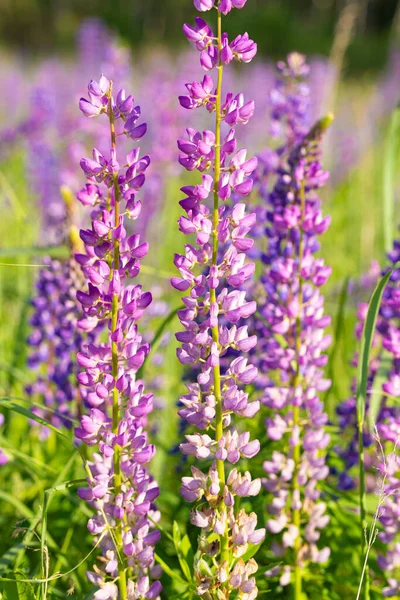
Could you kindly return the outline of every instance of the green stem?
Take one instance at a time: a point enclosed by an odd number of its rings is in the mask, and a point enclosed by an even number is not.
[[[118,349],[116,341],[111,341],[112,361],[112,373],[115,383],[113,390],[112,423],[112,429],[113,433],[117,434],[120,420],[120,410],[119,395],[116,383],[118,376]],[[114,477],[115,495],[120,494],[122,486],[121,465],[121,450],[117,444],[114,449],[114,455],[113,459],[114,469]],[[118,558],[118,582],[120,594],[120,600],[127,600],[127,585],[125,565],[123,560],[120,555]],[[119,213],[120,191],[118,181],[118,175],[114,174],[114,197],[115,229],[119,224]],[[112,297],[112,317],[111,330],[113,334],[116,331],[118,323],[119,307],[119,297],[118,293],[114,293]],[[108,110],[109,114],[112,150],[116,150],[116,138],[114,118],[112,103],[112,87],[111,85],[109,104]],[[113,261],[111,273],[111,281],[115,272],[119,270],[120,256],[119,241],[114,238]],[[122,547],[122,542],[123,524],[121,519],[116,519],[116,524],[115,537],[118,555]]]
[[[218,77],[216,99],[216,118],[215,141],[215,168],[214,191],[213,222],[213,230],[212,234],[213,242],[212,266],[216,266],[218,262],[218,236],[219,214],[219,202],[218,187],[220,176],[221,144],[221,106],[223,63],[219,57],[218,72]],[[219,442],[223,435],[223,425],[222,404],[220,362],[213,368],[214,382],[214,392],[216,400],[216,441]],[[226,561],[229,565],[229,533],[226,526],[224,533],[220,537],[220,561],[222,565]],[[225,484],[225,476],[224,461],[216,460],[217,470],[222,489]],[[222,45],[222,21],[221,12],[218,11],[218,42],[219,54],[221,53]],[[212,330],[212,339],[220,348],[218,324]],[[210,302],[213,304],[217,302],[215,289],[210,289]],[[221,511],[227,511],[222,501],[220,506]]]
[[[299,359],[301,348],[301,317],[303,301],[303,284],[301,272],[304,250],[304,243],[302,226],[305,215],[305,192],[303,183],[300,190],[301,212],[300,237],[299,244],[299,278],[298,301],[298,315],[296,319],[296,335],[295,346],[297,362],[296,363],[296,372],[293,382],[294,393],[300,382],[300,374]],[[302,568],[299,562],[299,555],[301,548],[301,511],[296,508],[293,512],[293,524],[297,527],[298,533],[294,545],[294,573],[293,596],[294,600],[301,600],[302,594]],[[297,496],[300,490],[298,475],[301,458],[301,440],[293,448],[294,471],[293,476],[293,496]],[[300,426],[300,410],[299,406],[293,406],[293,428],[297,430]]]
[[[359,419],[358,422],[358,435],[359,457],[359,498],[360,518],[361,540],[361,560],[364,560],[366,546],[366,542],[365,538],[367,526],[366,509],[365,477],[364,449],[363,434],[363,421]],[[366,600],[370,600],[370,585],[369,570],[367,566],[365,571],[364,598]]]

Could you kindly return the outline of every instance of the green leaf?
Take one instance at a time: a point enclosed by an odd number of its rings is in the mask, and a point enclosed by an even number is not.
[[[189,566],[186,560],[186,556],[182,549],[182,542],[179,529],[178,523],[174,520],[173,527],[173,536],[175,549],[177,554],[182,571],[188,582],[192,583],[193,579],[192,574]],[[187,545],[189,542],[189,549],[190,547],[190,543],[189,539],[185,536],[187,538],[185,541],[185,550],[187,550]]]
[[[173,580],[180,584],[180,585],[184,585],[186,587],[188,586],[188,582],[184,580],[181,576],[172,569],[169,566],[159,555],[160,554],[155,553],[155,559],[162,568],[165,573]]]
[[[85,596],[83,600],[93,600],[95,592],[98,591],[99,588],[97,587],[95,587]]]
[[[256,555],[256,554],[264,543],[264,541],[258,544],[253,544],[249,543],[249,547],[245,554],[243,554],[240,558],[244,560],[244,562],[246,562]]]
[[[143,378],[143,374],[145,370],[147,364],[149,364],[149,360],[154,354],[158,349],[162,339],[164,332],[168,326],[176,316],[178,311],[181,307],[181,306],[170,311],[170,312],[164,319],[155,333],[155,334],[150,346],[151,348],[150,352],[146,360],[140,368],[137,374],[137,379]]]
[[[68,258],[70,252],[67,246],[61,246],[31,247],[16,247],[0,248],[0,258],[5,258],[3,257],[11,258],[19,256],[37,256],[57,258]]]
[[[28,409],[9,400],[3,397],[4,398],[0,398],[0,406],[1,406],[26,417],[29,419],[33,420],[57,433],[59,435],[70,442],[71,440],[59,429],[37,415],[33,413]]]
[[[20,550],[26,546],[22,543],[18,543],[7,550],[0,559],[0,574],[1,574],[9,570],[10,566],[14,561]]]
[[[46,600],[48,589],[48,573],[46,567],[48,567],[50,560],[48,553],[46,544],[47,528],[47,516],[53,493],[67,490],[78,483],[84,482],[87,480],[70,480],[59,483],[60,479],[64,478],[72,466],[76,458],[76,454],[73,454],[69,459],[62,470],[56,481],[56,485],[51,488],[45,490],[42,511],[41,522],[42,520],[40,547],[41,553],[42,577],[44,580],[42,586],[42,596],[43,600]]]
[[[368,415],[368,423],[370,432],[373,432],[380,409],[383,397],[382,386],[383,383],[388,380],[388,376],[392,363],[391,355],[387,352],[383,350],[379,368],[374,380],[372,389],[370,393],[370,397]]]
[[[190,540],[187,534],[185,534],[181,541],[181,545],[180,548],[183,555],[188,561],[189,564],[193,564],[194,559],[194,555]]]
[[[361,339],[361,345],[357,373],[357,383],[356,400],[358,422],[361,426],[364,422],[369,368],[369,362],[370,354],[375,327],[378,314],[384,289],[392,273],[391,269],[378,283],[371,297]]]
[[[366,546],[365,533],[367,528],[366,509],[365,476],[364,451],[363,431],[365,416],[370,354],[378,314],[384,289],[393,271],[390,270],[378,283],[371,297],[368,308],[367,314],[362,333],[360,355],[358,363],[357,376],[356,406],[357,410],[358,432],[359,468],[359,497],[360,519],[360,533],[361,543],[360,548],[361,560],[363,560]],[[370,596],[369,592],[370,586],[368,568],[365,571],[365,600],[369,600]]]
[[[20,600],[20,598],[17,583],[12,581],[7,581],[9,582],[3,582],[0,587],[4,594],[4,600]]]
[[[16,496],[5,491],[0,488],[0,499],[13,505],[19,514],[28,519],[34,518],[34,515],[30,509],[20,500]]]

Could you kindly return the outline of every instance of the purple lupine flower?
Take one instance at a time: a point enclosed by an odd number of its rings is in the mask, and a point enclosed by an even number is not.
[[[147,467],[155,452],[154,446],[149,443],[146,429],[147,415],[153,410],[153,394],[145,392],[143,381],[136,379],[136,374],[149,352],[149,345],[143,341],[136,324],[152,300],[151,293],[143,291],[140,285],[127,285],[126,278],[135,278],[140,270],[140,260],[148,253],[148,243],[141,242],[139,234],[128,235],[125,226],[125,219],[137,220],[141,211],[141,203],[137,196],[145,181],[145,173],[150,162],[149,156],[140,157],[140,148],[131,149],[122,166],[118,163],[116,136],[124,134],[134,140],[143,137],[146,126],[137,124],[140,111],[121,89],[114,100],[111,81],[102,76],[100,81],[91,81],[88,87],[89,101],[108,117],[111,136],[111,148],[107,157],[94,150],[92,159],[82,159],[81,166],[89,181],[79,195],[85,205],[93,206],[90,229],[82,229],[80,233],[86,251],[76,257],[88,282],[87,291],[78,291],[77,296],[85,313],[80,325],[85,332],[102,325],[109,334],[106,343],[89,344],[78,353],[77,362],[83,370],[78,376],[78,381],[86,390],[87,402],[91,407],[90,412],[82,417],[80,427],[75,430],[77,439],[97,449],[89,466],[91,475],[88,479],[89,487],[79,490],[80,497],[90,502],[97,512],[88,523],[89,531],[99,539],[103,555],[101,566],[88,576],[100,589],[94,595],[95,599],[114,598],[157,598],[161,590],[159,580],[150,581],[158,576],[158,570],[154,565],[154,547],[159,537],[159,531],[152,528],[159,516],[153,504],[159,493],[158,485],[150,476]],[[82,100],[80,106],[84,115],[91,116]]]
[[[216,69],[219,75],[216,89],[211,75],[206,74],[202,82],[194,82],[186,85],[190,95],[179,98],[181,106],[191,109],[203,106],[217,117],[215,130],[201,132],[191,128],[186,129],[187,139],[178,139],[179,161],[188,171],[197,170],[203,174],[201,184],[181,188],[185,196],[180,203],[186,214],[179,219],[179,229],[186,235],[195,235],[195,244],[186,244],[184,255],[176,254],[174,262],[181,275],[170,280],[174,288],[187,293],[183,298],[184,308],[177,312],[184,330],[175,335],[181,344],[177,352],[180,362],[198,370],[197,381],[187,385],[188,393],[181,397],[183,408],[178,412],[194,429],[180,446],[182,454],[209,461],[202,470],[192,465],[191,476],[182,477],[181,495],[189,502],[198,502],[191,512],[190,521],[202,530],[203,540],[194,565],[198,595],[208,598],[227,597],[234,591],[247,600],[256,598],[258,592],[254,575],[258,567],[254,560],[233,562],[231,558],[243,556],[249,543],[258,544],[264,539],[265,530],[257,527],[257,515],[238,508],[238,498],[254,496],[260,491],[260,479],[252,480],[249,472],[242,474],[236,467],[226,473],[226,463],[237,464],[240,458],[253,458],[261,448],[258,440],[251,440],[248,432],[238,432],[233,424],[233,415],[250,418],[259,410],[259,401],[251,401],[244,388],[257,377],[257,369],[251,365],[245,355],[257,342],[255,336],[249,337],[246,325],[237,325],[255,312],[256,304],[247,300],[245,292],[238,288],[253,275],[254,265],[246,260],[245,252],[254,242],[246,236],[255,222],[255,215],[247,213],[245,204],[238,202],[230,212],[218,204],[234,193],[245,198],[252,190],[251,176],[257,165],[257,159],[246,157],[247,150],[237,150],[234,125],[247,123],[255,110],[252,100],[245,102],[243,96],[228,94],[223,105],[221,99],[222,66],[233,58],[247,62],[255,54],[256,46],[247,36],[240,36],[233,43],[232,56],[226,49],[229,45],[225,34],[219,39],[214,37],[211,28],[198,17],[195,29],[185,25],[184,33],[200,52],[200,63],[205,70]],[[226,2],[222,0],[217,3],[219,24],[217,31],[221,31],[221,14],[228,12],[234,6],[241,8],[245,2]],[[222,372],[221,361],[231,349],[240,352]],[[194,1],[201,12],[210,9],[216,2]],[[225,120],[232,127],[221,140],[221,123]],[[207,535],[212,532],[217,535],[218,542],[206,543]],[[210,210],[207,200],[213,195],[214,209]]]
[[[28,359],[28,367],[37,374],[36,379],[25,387],[31,401],[39,400],[43,407],[33,407],[32,412],[47,420],[56,427],[71,427],[71,419],[79,417],[81,413],[80,393],[76,380],[78,370],[74,355],[81,347],[87,335],[78,328],[80,311],[76,302],[76,292],[82,284],[82,274],[76,262],[72,259],[65,261],[46,259],[44,266],[40,271],[36,286],[36,293],[31,301],[34,311],[30,321],[32,329],[27,341],[31,349]],[[40,429],[42,437],[47,435],[49,430],[44,427]]]
[[[400,529],[398,496],[400,488],[400,466],[398,445],[400,440],[400,411],[397,400],[400,395],[400,304],[399,300],[400,270],[396,266],[400,259],[400,242],[395,240],[392,251],[388,255],[388,266],[382,270],[382,277],[391,268],[393,272],[384,290],[373,340],[374,354],[369,366],[367,410],[370,411],[372,391],[376,394],[382,393],[379,409],[374,418],[375,435],[366,428],[363,434],[366,471],[372,476],[366,478],[367,488],[371,493],[376,491],[376,479],[373,475],[379,472],[384,484],[382,491],[385,497],[380,516],[382,528],[378,535],[381,542],[377,562],[388,585],[383,590],[383,597],[395,597],[398,592],[398,583],[397,572],[400,561]],[[340,489],[351,489],[357,487],[357,475],[352,471],[359,463],[358,444],[358,426],[355,395],[338,406],[339,426],[345,435],[346,445],[335,449],[344,462],[344,470],[339,474],[338,485]],[[356,337],[361,337],[368,306],[366,303],[359,303],[357,314]],[[358,361],[357,354],[353,361],[354,367]],[[377,440],[380,448],[377,453]]]
[[[261,402],[269,409],[266,424],[268,438],[280,443],[264,464],[266,475],[264,486],[271,496],[267,509],[270,516],[266,527],[275,536],[274,547],[282,566],[267,572],[267,576],[280,574],[280,584],[301,586],[302,569],[309,562],[326,562],[330,549],[317,547],[321,529],[329,522],[317,483],[329,474],[324,459],[329,438],[324,428],[328,419],[318,394],[329,387],[330,382],[323,378],[323,368],[327,359],[324,352],[330,343],[330,337],[323,333],[331,319],[323,314],[324,302],[319,289],[329,277],[330,268],[325,266],[323,260],[314,256],[319,247],[317,239],[329,226],[330,218],[322,216],[317,190],[326,182],[328,175],[320,165],[320,138],[331,118],[321,120],[305,136],[303,119],[306,111],[302,88],[298,100],[293,85],[287,98],[283,91],[274,106],[275,120],[282,115],[286,124],[285,143],[277,152],[277,160],[271,167],[269,175],[276,171],[276,180],[272,190],[261,181],[260,193],[266,202],[266,232],[268,245],[263,260],[266,266],[259,285],[253,290],[260,310],[253,320],[258,339],[257,350],[259,374],[256,383],[263,391]],[[303,56],[291,55],[287,63],[279,63],[279,69],[284,77],[299,78],[308,72]],[[290,555],[295,558],[290,566]]]

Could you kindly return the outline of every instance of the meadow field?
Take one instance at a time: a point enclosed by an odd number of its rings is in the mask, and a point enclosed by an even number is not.
[[[400,155],[400,53],[394,25],[383,66],[369,70],[346,69],[346,58],[357,16],[346,3],[339,15],[329,55],[292,53],[276,60],[256,51],[258,27],[246,19],[247,38],[239,23],[254,0],[187,0],[191,15],[181,35],[186,44],[130,47],[100,18],[91,16],[77,23],[74,48],[31,57],[8,46],[0,56],[0,600],[228,599],[363,600],[400,596],[400,405],[400,249],[398,204]],[[236,37],[222,33],[232,16]]]

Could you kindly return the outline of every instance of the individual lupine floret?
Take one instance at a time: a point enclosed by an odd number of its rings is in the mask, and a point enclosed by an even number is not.
[[[184,254],[175,256],[174,262],[181,275],[170,280],[175,288],[188,294],[183,298],[184,307],[177,313],[184,330],[175,335],[180,343],[177,354],[181,363],[196,368],[197,382],[188,384],[188,393],[183,395],[180,416],[201,432],[188,433],[180,447],[183,454],[210,462],[204,472],[192,465],[192,477],[183,477],[181,495],[190,502],[198,502],[191,512],[190,522],[201,529],[195,564],[195,573],[198,594],[208,600],[229,598],[232,593],[238,598],[250,600],[258,595],[254,574],[258,568],[254,560],[232,563],[232,559],[244,556],[249,543],[260,544],[265,535],[265,530],[257,527],[257,516],[238,509],[239,498],[256,496],[261,486],[261,480],[252,478],[247,470],[243,475],[236,467],[226,473],[226,463],[237,464],[241,458],[252,459],[260,450],[259,440],[251,440],[248,431],[238,432],[233,425],[233,416],[252,418],[259,408],[259,401],[250,401],[244,387],[257,377],[257,371],[243,355],[254,347],[257,341],[242,322],[256,311],[256,302],[247,300],[245,291],[238,289],[254,274],[254,264],[248,262],[245,253],[254,243],[246,236],[255,222],[255,215],[247,213],[245,204],[239,203],[229,212],[220,202],[235,194],[245,197],[250,194],[253,182],[251,177],[257,165],[257,160],[246,156],[247,150],[237,150],[234,127],[221,140],[221,124],[224,119],[230,126],[247,123],[254,113],[254,101],[244,102],[243,94],[227,94],[224,106],[222,102],[222,67],[233,59],[249,62],[256,51],[256,45],[246,36],[239,36],[230,46],[226,35],[221,33],[221,17],[234,7],[241,8],[246,2],[230,1],[205,2],[194,2],[201,12],[218,7],[218,36],[214,37],[211,29],[202,19],[196,18],[196,27],[184,26],[184,33],[200,52],[200,63],[205,71],[218,70],[217,88],[208,73],[201,82],[186,84],[190,95],[178,98],[182,106],[191,109],[203,106],[216,117],[215,131],[198,131],[187,128],[188,140],[179,140],[180,162],[188,171],[197,170],[203,173],[201,184],[181,188],[186,196],[180,203],[186,214],[179,219],[179,229],[186,235],[195,235],[195,243],[186,245]],[[232,350],[238,352],[221,371],[221,359]],[[210,545],[206,539],[211,531],[218,536],[218,542]],[[212,210],[206,202],[212,193],[214,203]]]
[[[317,544],[321,527],[326,525],[325,504],[320,502],[318,483],[329,475],[324,457],[330,436],[323,430],[328,418],[317,395],[330,385],[324,378],[322,369],[327,359],[323,352],[330,344],[330,337],[323,333],[331,319],[323,314],[323,298],[318,290],[329,277],[331,269],[313,255],[319,248],[317,237],[328,228],[330,220],[321,216],[321,204],[316,191],[326,182],[327,174],[320,166],[320,137],[330,122],[329,118],[322,120],[293,146],[288,142],[290,148],[278,171],[277,179],[272,191],[264,196],[267,202],[267,229],[268,247],[264,259],[266,267],[261,279],[262,287],[257,288],[258,313],[253,321],[259,340],[257,351],[259,374],[256,384],[263,390],[261,401],[269,410],[266,422],[267,437],[281,444],[282,451],[274,451],[272,459],[264,462],[266,477],[264,484],[271,497],[267,509],[270,516],[267,526],[272,535],[280,536],[273,545],[281,563],[279,583],[283,586],[292,583],[298,599],[302,584],[302,570],[308,562],[325,562],[329,555],[329,548],[318,549]],[[277,570],[268,570],[267,575],[277,576]]]
[[[124,218],[135,220],[140,216],[141,203],[137,196],[145,181],[145,172],[150,162],[149,156],[140,157],[140,148],[130,151],[123,167],[118,164],[116,135],[124,134],[135,140],[140,139],[146,131],[146,124],[136,124],[141,111],[121,89],[114,100],[111,83],[103,75],[99,82],[89,82],[89,100],[81,99],[80,104],[81,111],[92,118],[104,113],[109,120],[111,147],[109,159],[94,149],[93,159],[82,159],[81,166],[89,181],[78,195],[84,205],[92,206],[92,229],[80,230],[86,251],[76,257],[88,282],[88,291],[78,291],[77,296],[84,313],[79,325],[85,332],[101,326],[108,332],[108,340],[102,344],[89,344],[78,353],[77,362],[84,369],[77,377],[85,393],[87,404],[92,407],[75,432],[79,440],[98,449],[89,465],[88,488],[79,489],[80,496],[92,504],[96,512],[88,525],[89,531],[98,538],[103,555],[101,566],[87,577],[100,588],[94,595],[95,600],[158,598],[162,585],[157,581],[158,571],[154,564],[154,546],[159,538],[159,531],[152,529],[159,516],[153,504],[159,493],[158,487],[146,468],[155,453],[155,447],[149,443],[146,429],[147,415],[153,410],[153,394],[145,393],[143,381],[136,379],[136,374],[149,352],[149,345],[143,341],[136,324],[153,298],[137,284],[127,285],[127,279],[136,277],[140,270],[140,260],[148,253],[148,243],[141,242],[139,234],[127,235]],[[116,132],[116,123],[120,124],[121,131]]]

